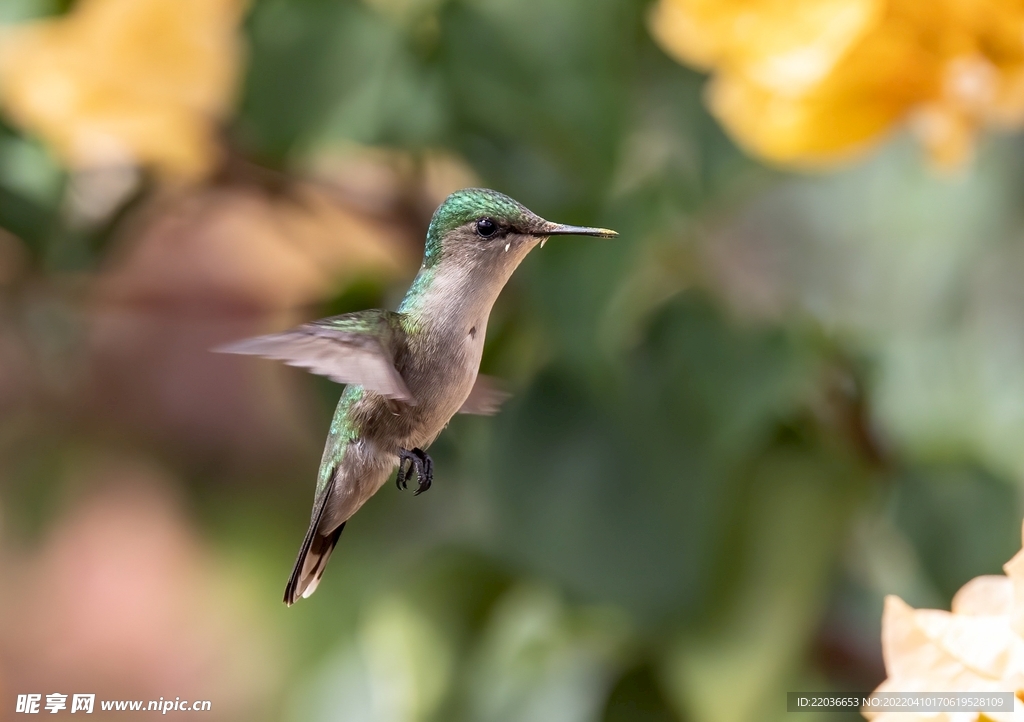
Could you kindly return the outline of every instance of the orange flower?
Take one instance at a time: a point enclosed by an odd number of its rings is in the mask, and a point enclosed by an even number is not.
[[[913,722],[927,718],[931,722],[945,722],[952,719],[977,720],[984,718],[998,722],[1011,722],[1024,707],[1020,700],[1024,698],[1024,554],[1024,549],[1003,567],[1007,576],[981,576],[966,584],[954,598],[951,612],[932,610],[914,610],[896,596],[886,598],[882,634],[883,654],[888,677],[876,690],[877,694],[896,692],[1015,692],[1017,711],[977,713],[968,716],[939,713],[922,714],[865,712],[865,717],[876,722]]]
[[[203,175],[215,160],[214,124],[226,115],[236,83],[242,48],[238,31],[245,0],[80,0],[70,14],[59,18],[5,28],[0,36],[0,101],[12,121],[42,138],[61,161],[74,170],[117,165],[149,165],[170,175],[188,178]]]
[[[664,49],[676,59],[714,73],[707,97],[712,111],[739,142],[755,154],[778,163],[809,166],[826,164],[855,156],[898,126],[908,125],[926,147],[933,162],[944,168],[956,167],[970,156],[977,131],[985,126],[1018,127],[1024,124],[1024,4],[1011,0],[659,0],[651,17],[652,32]]]

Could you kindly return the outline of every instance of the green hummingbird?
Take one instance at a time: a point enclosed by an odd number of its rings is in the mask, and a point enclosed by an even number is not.
[[[383,486],[397,466],[396,485],[403,490],[414,471],[418,481],[417,495],[431,487],[434,464],[425,451],[456,413],[493,414],[506,396],[493,381],[478,373],[489,314],[502,288],[529,251],[554,235],[618,236],[609,229],[561,225],[544,220],[508,196],[492,190],[472,188],[454,192],[435,211],[428,227],[423,263],[397,311],[369,310],[320,319],[284,332],[252,338],[220,347],[217,351],[275,358],[347,385],[334,414],[319,471],[311,520],[283,596],[287,606],[314,592],[348,519]]]

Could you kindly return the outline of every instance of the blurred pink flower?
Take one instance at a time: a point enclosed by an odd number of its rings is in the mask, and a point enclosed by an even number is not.
[[[309,426],[313,418],[309,381],[302,374],[276,364],[213,354],[209,349],[229,340],[285,327],[303,320],[300,308],[324,301],[358,278],[389,279],[414,272],[416,260],[402,224],[383,222],[333,199],[320,185],[296,183],[280,194],[249,185],[201,188],[160,200],[129,224],[91,288],[87,334],[90,383],[83,389],[97,414],[170,445],[211,456],[262,465],[269,459],[287,457],[321,435]]]
[[[89,495],[57,522],[36,553],[2,559],[8,592],[0,603],[0,676],[8,693],[45,692],[96,693],[99,698],[154,699],[162,697],[212,700],[211,719],[237,719],[259,710],[268,697],[280,671],[272,644],[253,615],[240,608],[229,577],[217,566],[183,516],[165,478],[147,466],[119,461],[102,463],[90,473],[89,487],[99,482],[100,491]]]

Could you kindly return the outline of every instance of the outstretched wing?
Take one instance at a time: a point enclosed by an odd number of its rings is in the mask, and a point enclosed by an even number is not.
[[[317,320],[284,332],[250,338],[213,349],[218,352],[260,356],[283,361],[287,364],[305,369],[343,384],[357,384],[368,390],[412,405],[416,402],[394,364],[395,349],[400,339],[398,315],[393,312],[374,310],[353,313]]]
[[[498,411],[502,403],[512,395],[503,390],[498,380],[489,376],[479,374],[471,391],[458,413],[480,415],[493,415]]]

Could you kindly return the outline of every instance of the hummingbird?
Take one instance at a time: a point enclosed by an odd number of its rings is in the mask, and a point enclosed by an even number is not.
[[[472,188],[453,192],[435,211],[428,227],[422,265],[396,311],[374,309],[320,319],[283,332],[242,340],[214,350],[277,359],[346,385],[333,416],[319,470],[310,523],[283,595],[287,606],[314,593],[347,521],[384,485],[397,467],[396,486],[404,490],[415,473],[418,495],[431,487],[434,463],[425,451],[457,413],[492,415],[507,396],[495,381],[478,373],[489,315],[501,290],[528,253],[552,236],[575,235],[609,238],[619,235],[613,230],[550,223],[506,195],[490,189]]]

